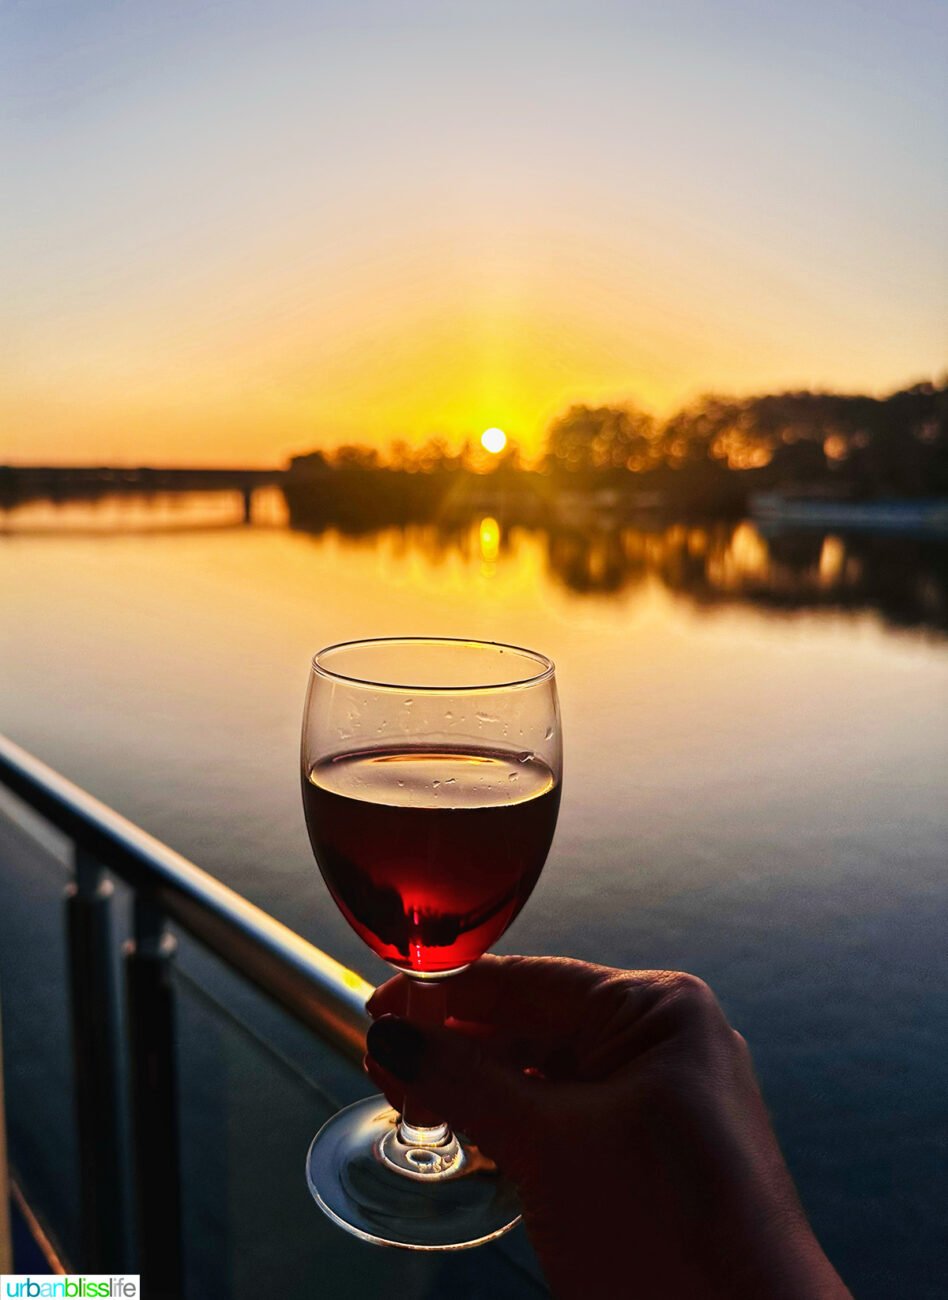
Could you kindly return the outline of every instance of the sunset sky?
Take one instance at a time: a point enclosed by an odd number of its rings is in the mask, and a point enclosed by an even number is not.
[[[530,450],[551,416],[573,400],[634,400],[661,414],[707,389],[745,393],[809,385],[878,392],[943,373],[948,355],[946,8],[934,0],[725,3],[493,3],[146,0],[30,0],[0,9],[1,160],[5,198],[0,213],[0,461],[65,463],[274,464],[312,446],[472,434],[496,424]]]

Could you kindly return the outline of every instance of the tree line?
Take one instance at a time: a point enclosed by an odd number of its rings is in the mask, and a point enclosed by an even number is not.
[[[551,423],[540,455],[525,463],[516,447],[492,457],[472,441],[453,449],[445,439],[433,438],[419,447],[396,441],[386,452],[351,444],[294,458],[293,470],[309,477],[331,470],[355,472],[357,478],[382,470],[399,479],[427,474],[444,483],[460,474],[493,475],[501,482],[544,477],[557,487],[655,493],[678,505],[740,508],[751,490],[780,490],[864,498],[887,496],[948,496],[948,385],[924,382],[881,397],[802,391],[737,398],[707,394],[662,421],[634,405],[574,405]]]

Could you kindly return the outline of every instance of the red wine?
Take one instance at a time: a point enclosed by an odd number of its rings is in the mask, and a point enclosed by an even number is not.
[[[404,747],[340,754],[315,764],[303,777],[303,799],[310,840],[328,889],[352,927],[381,958],[408,971],[439,972],[463,966],[479,958],[507,928],[533,891],[553,839],[561,788],[549,767],[534,755],[505,752]]]

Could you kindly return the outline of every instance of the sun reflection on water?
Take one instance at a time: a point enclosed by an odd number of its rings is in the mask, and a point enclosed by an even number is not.
[[[481,519],[479,527],[479,541],[482,560],[488,565],[492,565],[497,561],[500,549],[501,533],[499,523],[492,517],[488,516]]]

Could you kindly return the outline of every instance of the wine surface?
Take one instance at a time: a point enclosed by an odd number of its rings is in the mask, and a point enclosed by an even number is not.
[[[550,768],[532,754],[408,747],[337,755],[315,764],[303,778],[304,807],[310,840],[326,884],[352,927],[379,956],[402,969],[433,973],[457,968],[477,959],[498,939],[521,909],[535,885],[552,842],[561,790]]]

